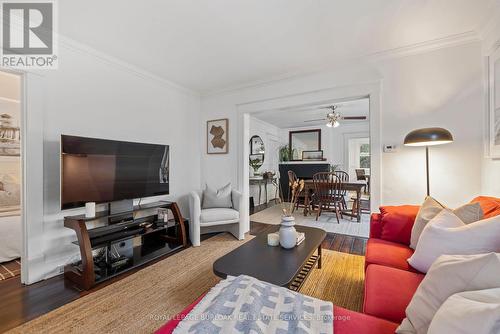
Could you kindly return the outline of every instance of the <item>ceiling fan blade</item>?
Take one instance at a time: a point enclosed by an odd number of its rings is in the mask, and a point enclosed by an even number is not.
[[[306,120],[303,122],[308,122],[323,121],[327,119],[325,118],[320,118],[322,119],[316,119]]]
[[[346,116],[341,118],[344,120],[365,120],[368,118],[365,116]]]

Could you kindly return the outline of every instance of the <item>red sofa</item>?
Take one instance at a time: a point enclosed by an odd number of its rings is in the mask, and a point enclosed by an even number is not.
[[[393,333],[398,326],[405,317],[405,310],[417,288],[424,276],[408,264],[406,260],[413,254],[413,250],[409,247],[411,230],[420,206],[405,205],[401,206],[386,206],[380,208],[380,213],[371,214],[370,227],[370,237],[367,243],[365,262],[365,288],[363,314],[338,307],[334,307],[334,334],[384,334]],[[479,196],[471,202],[480,202],[485,218],[500,215],[500,198]],[[189,313],[202,297],[201,297],[158,330],[157,333],[164,334],[171,333],[183,317]]]

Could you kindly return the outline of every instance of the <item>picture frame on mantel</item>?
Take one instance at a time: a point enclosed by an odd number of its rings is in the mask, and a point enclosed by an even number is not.
[[[221,119],[211,120],[207,121],[207,154],[227,154],[229,145],[229,123],[227,118]]]
[[[489,58],[489,157],[493,159],[500,159],[500,46]]]

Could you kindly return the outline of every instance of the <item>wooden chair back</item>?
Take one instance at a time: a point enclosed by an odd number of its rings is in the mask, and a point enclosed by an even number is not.
[[[339,170],[334,172],[337,176],[339,179],[341,183],[345,183],[349,182],[349,175],[348,173],[344,171]],[[342,188],[340,192],[342,196],[346,196],[347,194],[347,190],[343,189]]]
[[[366,180],[365,171],[364,169],[355,169],[356,174],[357,178],[357,180]]]
[[[335,172],[321,172],[313,175],[313,182],[315,190],[315,198],[319,203],[326,204],[332,203],[341,196],[341,181]]]

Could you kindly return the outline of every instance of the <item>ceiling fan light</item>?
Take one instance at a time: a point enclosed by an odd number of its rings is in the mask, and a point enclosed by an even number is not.
[[[332,125],[335,129],[337,127],[341,124],[339,122],[335,120]]]
[[[327,125],[325,126],[329,127],[333,127],[333,126],[332,122],[329,122],[325,124]]]

